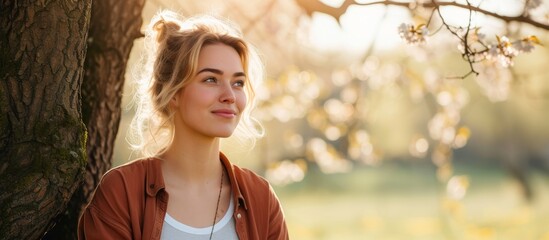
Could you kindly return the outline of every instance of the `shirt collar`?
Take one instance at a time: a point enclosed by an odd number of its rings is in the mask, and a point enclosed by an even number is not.
[[[149,163],[147,168],[146,183],[146,191],[149,196],[154,197],[157,195],[160,190],[165,188],[165,185],[163,177],[161,168],[161,164],[162,160],[157,158],[150,158],[146,160]]]
[[[240,190],[237,179],[236,178],[234,170],[234,166],[232,164],[224,154],[220,152],[220,159],[228,173],[231,186],[233,194],[233,196],[237,202],[238,205],[242,205],[247,211],[247,207],[246,202]]]
[[[149,196],[154,197],[158,194],[159,191],[165,188],[165,185],[161,169],[161,159],[155,158],[150,158],[145,161],[149,162],[147,169],[146,182],[146,191]],[[234,168],[232,164],[224,154],[220,152],[220,160],[224,166],[228,174],[233,194],[233,198],[236,200],[238,205],[241,205],[247,210],[246,202],[241,192],[234,172]]]

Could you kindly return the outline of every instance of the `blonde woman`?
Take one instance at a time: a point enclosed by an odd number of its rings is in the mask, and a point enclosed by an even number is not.
[[[213,17],[203,16],[183,20],[174,12],[162,11],[153,18],[146,36],[147,52],[141,91],[137,92],[138,109],[132,125],[136,138],[135,145],[146,157],[113,169],[104,175],[91,201],[80,219],[78,233],[80,239],[288,239],[288,234],[281,206],[268,182],[251,171],[234,165],[220,151],[220,139],[230,137],[234,133],[252,140],[262,134],[250,116],[254,101],[254,82],[262,78],[262,66],[256,53],[248,43],[243,40],[239,31],[225,21]]]

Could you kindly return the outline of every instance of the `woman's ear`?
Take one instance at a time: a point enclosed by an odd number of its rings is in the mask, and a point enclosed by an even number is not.
[[[170,103],[170,106],[174,107],[178,107],[179,105],[179,97],[180,91],[178,91],[171,99],[169,105]]]

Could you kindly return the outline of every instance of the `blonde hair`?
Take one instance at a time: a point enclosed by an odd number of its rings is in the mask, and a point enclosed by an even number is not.
[[[239,55],[247,78],[247,82],[245,90],[247,97],[247,106],[241,116],[239,124],[234,134],[242,142],[248,142],[255,143],[255,140],[263,135],[263,129],[257,120],[250,116],[255,104],[255,95],[254,86],[263,79],[263,66],[258,54],[252,46],[243,40],[241,31],[228,21],[206,15],[189,18],[184,20],[176,13],[169,11],[161,11],[153,17],[146,31],[145,40],[145,49],[134,98],[137,109],[129,130],[129,139],[132,149],[138,151],[144,156],[153,156],[162,154],[173,141],[174,134],[173,111],[169,108],[169,103],[176,93],[186,85],[190,79],[196,75],[199,53],[204,46],[217,43],[225,44],[235,49]]]

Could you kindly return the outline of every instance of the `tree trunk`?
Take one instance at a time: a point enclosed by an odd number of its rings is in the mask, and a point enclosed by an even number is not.
[[[85,71],[84,80],[82,87],[82,102],[83,120],[86,124],[88,132],[87,152],[88,156],[88,162],[83,185],[74,194],[67,209],[56,226],[46,235],[44,239],[76,239],[76,234],[78,219],[102,176],[111,166],[114,144],[119,125],[121,114],[121,102],[125,71],[134,40],[142,36],[140,29],[142,25],[142,11],[146,0],[97,0],[93,2],[88,42],[88,50],[84,67]]]
[[[81,119],[80,104],[81,106],[80,91],[86,48],[87,31],[90,17],[91,1],[6,1],[0,1],[0,198],[0,239],[39,239],[50,226],[50,220],[64,210],[83,175],[86,161],[85,140],[85,127]]]

